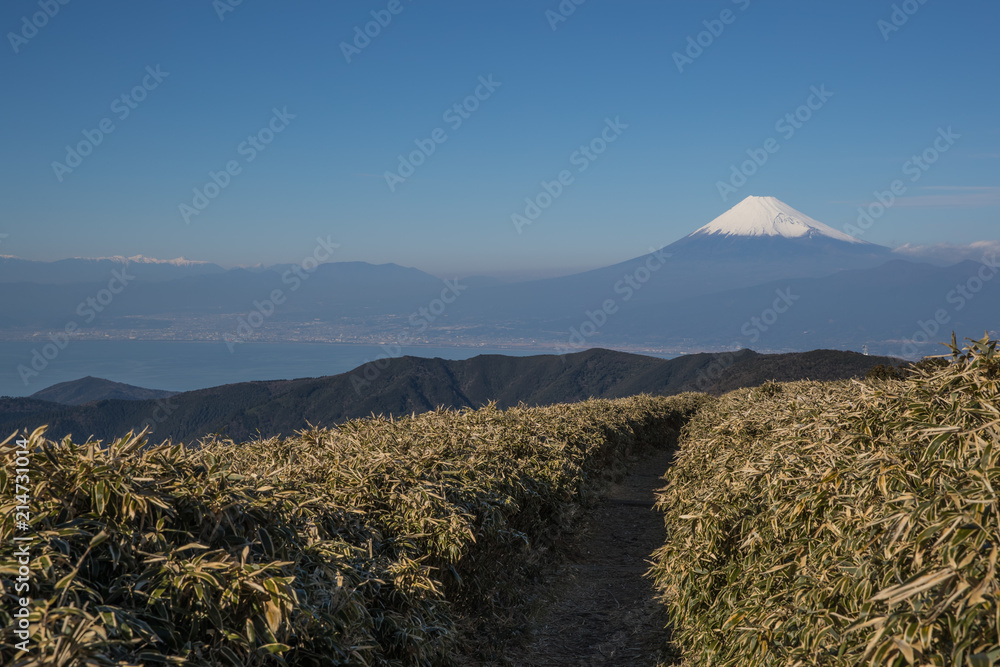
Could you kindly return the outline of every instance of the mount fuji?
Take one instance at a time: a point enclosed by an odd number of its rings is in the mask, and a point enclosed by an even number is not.
[[[459,303],[449,314],[460,320],[468,306],[469,322],[544,340],[562,336],[562,350],[626,344],[651,345],[679,350],[748,348],[792,351],[825,347],[860,350],[866,345],[874,351],[902,356],[938,353],[937,341],[947,339],[953,329],[961,339],[997,326],[995,313],[1000,309],[1000,291],[983,289],[973,296],[971,290],[999,272],[971,260],[942,268],[904,259],[885,246],[865,242],[808,216],[776,198],[751,196],[686,236],[655,252],[607,267],[560,278],[509,285]]]
[[[652,253],[598,269],[567,276],[478,289],[475,296],[461,300],[448,310],[449,319],[535,334],[563,331],[580,324],[581,316],[608,299],[615,300],[615,317],[601,332],[604,338],[650,338],[675,327],[675,319],[692,317],[698,301],[719,294],[779,281],[824,278],[844,272],[873,269],[897,258],[889,248],[857,239],[813,218],[774,197],[750,196],[692,233]],[[595,334],[594,342],[602,339]]]
[[[691,236],[708,235],[735,236],[780,236],[785,238],[820,237],[827,237],[854,244],[863,242],[813,219],[773,197],[749,196],[738,204],[709,223],[694,232]]]
[[[774,197],[749,196],[724,213],[686,237],[670,245],[668,249],[680,257],[699,260],[728,259],[744,259],[774,261],[808,258],[812,261],[818,256],[836,257],[842,261],[851,258],[845,265],[838,265],[834,269],[859,268],[863,265],[874,265],[889,260],[891,252],[889,248],[858,239],[816,220]]]

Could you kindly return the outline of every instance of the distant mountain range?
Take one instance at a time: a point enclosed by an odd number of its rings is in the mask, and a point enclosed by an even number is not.
[[[829,350],[765,356],[752,351],[689,355],[669,360],[602,349],[593,349],[574,354],[519,357],[484,355],[462,361],[408,357],[391,358],[382,369],[372,363],[340,375],[295,380],[241,383],[181,393],[152,400],[101,400],[75,405],[108,390],[108,382],[90,378],[55,386],[28,398],[0,398],[0,434],[47,424],[50,437],[111,439],[148,426],[154,429],[151,439],[191,441],[215,432],[238,440],[260,435],[289,435],[309,425],[326,426],[373,414],[400,416],[445,407],[478,407],[495,400],[503,408],[521,403],[543,405],[597,398],[616,398],[642,393],[668,395],[690,390],[718,393],[771,380],[788,381],[803,379],[828,380],[862,376],[876,364],[899,365],[902,360]],[[68,406],[38,399],[40,395],[73,403]],[[136,398],[144,390],[128,388]]]
[[[279,267],[253,271],[240,268],[227,271],[197,274],[161,281],[130,279],[128,285],[115,284],[116,293],[109,298],[99,317],[87,317],[86,313],[94,308],[87,303],[107,287],[112,270],[105,274],[103,283],[24,283],[4,288],[0,294],[0,327],[62,328],[68,319],[77,319],[83,327],[142,327],[141,318],[167,318],[188,315],[209,315],[232,314],[234,324],[238,315],[245,315],[259,304],[271,300],[274,290],[281,290],[283,300],[268,318],[272,321],[332,321],[347,317],[367,317],[405,312],[440,295],[443,283],[440,279],[415,269],[392,264],[374,265],[363,262],[324,263],[308,272]],[[134,267],[113,269],[133,275]]]
[[[166,281],[195,275],[223,274],[224,269],[214,263],[181,259],[161,260],[140,255],[129,257],[119,256],[99,258],[73,258],[48,262],[26,260],[11,256],[0,255],[0,283],[17,283],[28,282],[44,284],[60,284],[106,282],[112,272],[124,269],[138,280],[151,281]]]
[[[938,352],[935,343],[948,339],[953,328],[961,339],[996,330],[1000,301],[995,256],[943,266],[928,265],[841,232],[774,198],[751,196],[684,238],[632,260],[570,276],[514,283],[485,279],[447,281],[410,267],[338,261],[305,268],[292,265],[226,270],[211,263],[122,257],[43,263],[0,257],[0,282],[12,283],[0,290],[0,335],[24,340],[38,332],[61,330],[71,319],[83,330],[140,332],[144,337],[183,337],[192,332],[186,318],[211,319],[196,332],[202,337],[215,335],[206,326],[218,327],[217,340],[233,333],[241,317],[257,316],[259,327],[243,327],[250,341],[282,328],[323,326],[343,333],[309,340],[340,340],[357,330],[387,341],[419,335],[424,343],[449,344],[460,331],[464,339],[493,344],[526,343],[563,352],[593,347],[639,347],[679,351],[750,347],[781,352],[823,347],[860,350],[865,344],[874,352],[913,357]],[[109,279],[125,270],[130,284],[107,295]],[[97,294],[108,299],[100,311],[87,305]],[[276,292],[282,303],[269,303]]]

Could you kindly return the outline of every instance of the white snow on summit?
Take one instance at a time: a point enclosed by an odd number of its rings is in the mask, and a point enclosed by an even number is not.
[[[749,196],[721,215],[696,231],[692,235],[750,236],[779,236],[787,238],[796,238],[820,235],[846,242],[860,244],[866,243],[809,217],[774,197]]]
[[[198,265],[209,264],[212,262],[197,260],[189,260],[182,257],[166,260],[157,259],[139,254],[134,256],[128,257],[118,255],[114,256],[90,258],[78,257],[73,259],[97,261],[113,261],[125,264],[129,263],[150,264],[168,264],[176,266],[193,266]]]

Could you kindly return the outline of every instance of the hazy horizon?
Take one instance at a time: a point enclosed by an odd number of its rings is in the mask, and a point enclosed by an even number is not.
[[[520,270],[508,268],[486,270],[446,271],[434,266],[415,266],[392,260],[381,262],[370,262],[363,258],[344,260],[331,256],[329,262],[362,262],[377,265],[389,264],[416,269],[441,278],[449,277],[466,278],[492,278],[504,282],[515,282],[568,276],[601,268],[640,257],[646,253],[635,256],[623,257],[600,264],[569,266],[546,266]],[[892,247],[886,246],[900,258],[946,265],[966,260],[980,260],[987,251],[1000,252],[1000,240],[981,239],[967,244],[958,244],[942,242],[925,245],[918,245],[908,242]],[[226,270],[237,269],[258,269],[297,263],[302,258],[286,258],[280,261],[265,263],[229,263],[217,261],[206,257],[156,257],[146,254],[128,256],[120,255],[58,257],[51,259],[36,259],[0,253],[0,258],[23,259],[30,261],[53,262],[71,259],[96,260],[114,260],[123,259],[167,264],[172,263],[215,264]],[[843,232],[862,240],[869,227],[852,222],[844,225]],[[870,226],[876,222],[879,216],[866,218]],[[336,252],[340,250],[339,244],[333,244]],[[332,242],[332,235],[327,235],[327,242]],[[752,195],[742,201],[760,197]],[[691,234],[672,240],[677,241]],[[659,247],[670,245],[669,241]],[[647,252],[655,247],[650,245]]]

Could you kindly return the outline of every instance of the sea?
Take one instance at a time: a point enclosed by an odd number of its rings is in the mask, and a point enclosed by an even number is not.
[[[481,354],[502,354],[512,356],[554,354],[555,350],[514,348],[413,346],[400,349],[393,346],[329,343],[241,343],[231,351],[224,342],[77,340],[56,351],[53,345],[44,351],[52,358],[43,357],[43,344],[38,342],[0,342],[0,396],[24,397],[55,384],[91,376],[151,389],[185,391],[239,382],[325,376],[346,372],[364,364],[393,354],[454,360],[468,359]]]

